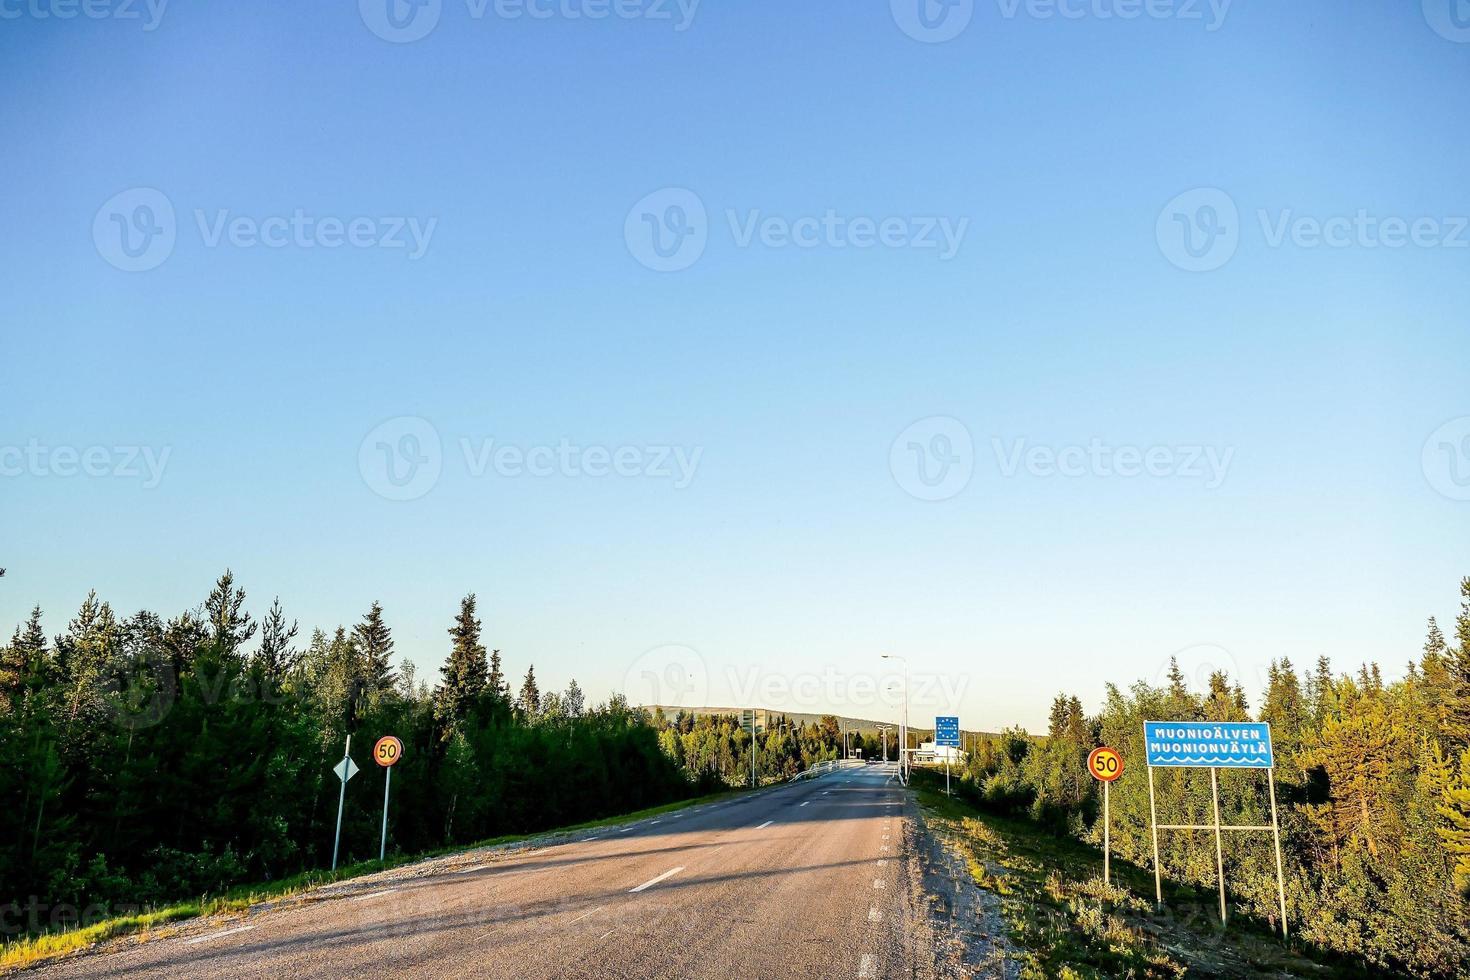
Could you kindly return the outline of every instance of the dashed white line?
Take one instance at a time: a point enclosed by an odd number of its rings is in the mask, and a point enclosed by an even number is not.
[[[185,941],[185,944],[191,945],[209,941],[231,935],[252,930],[257,927],[251,925],[247,925],[216,932],[192,938]]]
[[[659,883],[684,870],[684,866],[678,866],[667,871],[640,885],[630,889],[629,893],[639,893]]]
[[[353,897],[352,901],[360,901],[372,899],[380,897],[397,892],[400,889],[394,888],[390,888]]]
[[[568,925],[578,922],[599,911],[601,911],[604,906],[600,906],[585,913],[570,921]]]
[[[860,959],[859,974],[859,978],[875,978],[877,975],[877,961],[876,956],[870,954],[863,954]]]
[[[490,867],[489,863],[476,865],[456,870],[452,873],[459,875],[465,874],[481,870]]]
[[[771,825],[775,821],[771,820],[767,820],[767,821],[753,829],[763,829]]]
[[[868,913],[868,920],[875,922],[881,921],[882,916],[882,912],[877,906],[873,906]]]
[[[588,842],[595,841],[600,839],[600,835],[596,836],[590,837],[582,839],[582,842]]]
[[[876,889],[882,889],[886,888],[886,884],[883,879],[875,879],[872,886]]]
[[[804,807],[808,805],[810,801],[805,801],[801,803],[800,802],[799,807]]]
[[[610,930],[599,937],[599,941],[606,938],[611,935],[612,935],[615,930]]]

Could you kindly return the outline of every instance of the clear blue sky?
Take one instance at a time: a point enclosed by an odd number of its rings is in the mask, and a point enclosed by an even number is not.
[[[305,629],[351,621],[380,599],[403,652],[433,676],[459,596],[479,593],[488,642],[556,687],[575,676],[596,699],[619,687],[645,651],[674,643],[698,651],[712,702],[733,701],[728,667],[773,678],[879,676],[888,650],[963,691],[913,711],[958,710],[966,727],[1037,726],[1060,688],[1098,704],[1106,681],[1156,677],[1172,652],[1238,666],[1252,692],[1269,658],[1381,660],[1393,677],[1418,649],[1427,615],[1453,616],[1470,518],[1454,477],[1470,474],[1466,450],[1425,471],[1420,452],[1439,426],[1470,415],[1470,235],[1452,219],[1470,214],[1470,44],[1412,4],[1236,3],[1216,19],[1102,17],[1118,0],[1074,5],[1078,19],[982,0],[952,40],[927,44],[903,32],[903,0],[705,3],[683,18],[513,19],[447,0],[422,40],[394,44],[368,29],[385,2],[169,4],[158,21],[45,17],[58,0],[7,0],[0,26],[4,233],[0,233],[0,446],[166,448],[163,478],[67,475],[66,463],[0,455],[0,620],[7,631],[38,601],[56,633],[92,587],[122,612],[190,608],[229,565],[261,612],[276,593]],[[459,440],[519,446],[675,446],[700,453],[693,478],[473,474]],[[1105,445],[1233,450],[1223,479],[1004,471],[993,443],[1060,448]],[[741,237],[752,212],[792,222],[830,212],[919,232],[927,217],[967,223],[956,254],[914,247],[778,247]],[[426,249],[213,243],[218,219],[289,217],[434,221]],[[426,418],[442,442],[441,474],[424,495],[401,502],[375,493],[368,433],[397,417]],[[969,482],[922,501],[889,452],[908,425],[936,416],[958,419],[973,440]],[[635,203],[666,188],[687,189],[705,209],[703,254],[678,272],[648,269]],[[1199,188],[1218,189],[1238,211],[1232,243],[1200,272],[1170,239],[1172,199]],[[1280,220],[1355,217],[1425,224],[1425,245],[1331,247],[1271,238]],[[134,188],[156,189],[174,211],[174,244],[152,269],[124,272],[113,216],[153,226]],[[771,706],[884,714],[857,695],[829,705],[824,694]],[[665,192],[646,213],[673,221]],[[1182,212],[1204,229],[1197,197]]]

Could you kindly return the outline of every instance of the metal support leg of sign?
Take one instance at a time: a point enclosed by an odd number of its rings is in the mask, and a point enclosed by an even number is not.
[[[1162,895],[1161,872],[1156,805],[1153,766],[1148,766],[1149,780],[1149,794],[1152,840],[1156,886],[1156,905],[1162,905]]]
[[[946,751],[946,795],[951,796],[950,787],[950,763],[948,754]]]
[[[1110,788],[1111,782],[1103,782],[1104,808],[1103,820],[1104,824],[1104,877],[1105,885],[1110,885]]]
[[[382,829],[380,843],[380,862],[385,861],[386,843],[386,834],[388,817],[389,794],[391,783],[392,767],[385,767],[385,791],[383,812]]]
[[[342,778],[339,799],[339,805],[334,842],[332,864],[332,870],[335,871],[337,867],[343,811],[345,800],[345,788],[347,780]],[[346,742],[344,750],[344,760],[350,757],[350,747],[351,735],[346,736]]]
[[[1223,867],[1223,841],[1221,829],[1217,772],[1217,767],[1210,768],[1212,790],[1214,829],[1217,857],[1217,871],[1219,886],[1220,908],[1222,925],[1228,921],[1225,881]]]
[[[1283,938],[1287,938],[1287,913],[1284,889],[1284,876],[1276,796],[1274,785],[1274,769],[1268,771],[1273,834],[1274,838],[1276,867],[1278,879],[1278,893],[1280,905],[1281,923]]]

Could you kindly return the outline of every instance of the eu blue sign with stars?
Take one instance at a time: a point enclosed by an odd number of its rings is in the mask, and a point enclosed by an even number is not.
[[[960,744],[960,737],[959,720],[957,716],[937,716],[935,728],[936,732],[935,741],[936,746],[943,747],[953,747],[958,748]]]

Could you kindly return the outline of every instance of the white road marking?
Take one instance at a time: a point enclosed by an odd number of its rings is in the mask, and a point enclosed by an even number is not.
[[[628,827],[622,828],[618,831],[621,833],[626,833],[634,829],[631,825]]]
[[[600,839],[600,835],[595,836],[583,839],[583,843],[594,841]]]
[[[877,975],[877,960],[875,956],[871,954],[863,954],[860,959],[859,974],[859,978],[875,978]]]
[[[654,825],[660,823],[661,821],[660,819],[656,819],[652,821],[650,825]]]
[[[252,930],[257,927],[251,925],[247,925],[216,932],[192,938],[185,941],[185,944],[191,945],[209,941],[231,935]]]
[[[361,901],[380,897],[397,892],[400,889],[394,888],[390,888],[362,895],[356,896],[351,900],[356,901]]]
[[[479,864],[454,871],[453,874],[465,874],[485,869],[491,866],[488,864]]]
[[[568,925],[578,922],[601,910],[605,906],[599,906],[570,921]]]
[[[611,935],[612,935],[615,930],[610,930],[599,937],[599,941],[606,938]]]
[[[800,802],[799,807],[804,807],[808,805],[810,801],[805,801],[801,803]]]
[[[881,858],[877,860],[877,866],[882,867],[886,865],[886,859]]]
[[[773,823],[773,820],[769,820],[753,829],[763,829],[769,826]]]
[[[886,883],[881,879],[875,879],[872,886],[876,889],[882,889],[886,888]]]
[[[870,909],[868,916],[870,921],[877,922],[881,920],[882,916],[881,910],[876,905]]]
[[[684,870],[684,866],[678,866],[667,871],[640,885],[629,890],[630,893],[639,893],[659,883]]]

